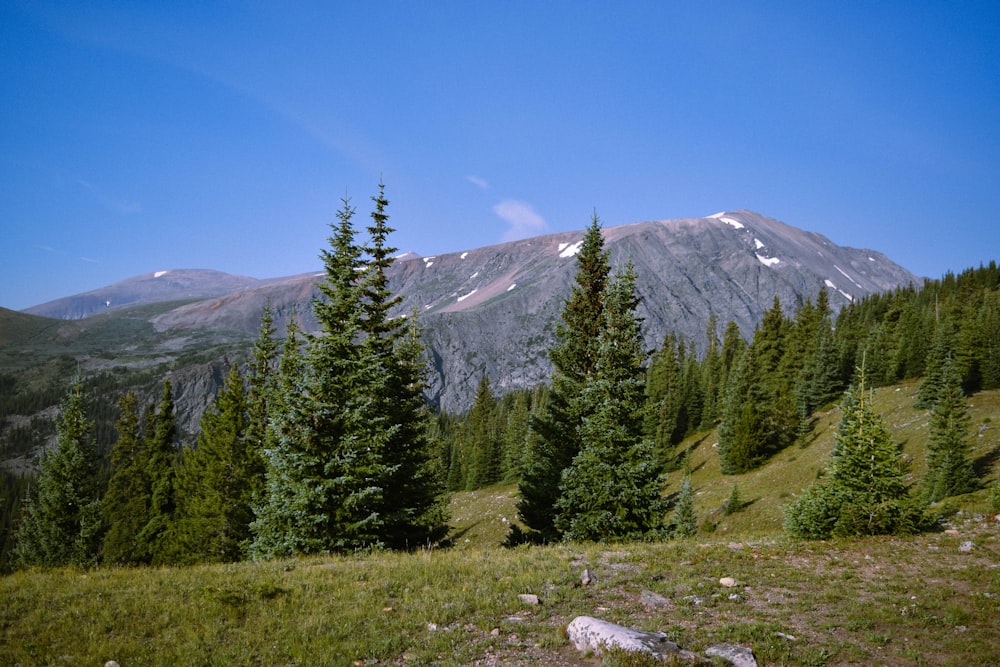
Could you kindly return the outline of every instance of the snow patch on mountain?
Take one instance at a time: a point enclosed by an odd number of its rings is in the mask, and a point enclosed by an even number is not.
[[[857,282],[848,274],[842,269],[838,266],[834,264],[834,268],[850,281],[857,287],[862,288],[862,286]]]
[[[831,289],[836,291],[845,297],[849,301],[853,302],[854,298],[851,294],[839,289],[829,278],[824,281],[827,287]]]
[[[470,292],[464,295],[457,298],[457,302],[461,302],[475,294],[478,290],[478,288],[474,289]]]
[[[154,273],[153,276],[154,278],[158,278],[169,273],[170,272],[166,270],[162,270]]]
[[[779,258],[769,258],[765,257],[758,253],[755,253],[756,258],[765,266],[772,266],[776,265],[781,262]]]
[[[727,216],[725,212],[720,212],[709,216],[707,218],[716,219],[738,230],[745,228],[745,225],[739,221],[733,218]]]
[[[572,257],[579,253],[583,243],[583,239],[573,244],[569,244],[563,243],[559,244],[560,258],[567,258]]]

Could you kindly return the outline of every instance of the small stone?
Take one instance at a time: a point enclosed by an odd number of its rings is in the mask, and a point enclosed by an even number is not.
[[[956,529],[951,528],[953,529],[948,529],[944,531],[946,535],[956,536],[960,534],[960,532]]]
[[[975,548],[975,544],[971,541],[965,541],[960,544],[959,549],[960,552],[971,552]]]
[[[493,628],[491,632],[491,636],[496,637],[500,636],[500,632],[499,628]]]
[[[720,644],[709,646],[705,651],[705,655],[712,657],[716,657],[727,661],[736,667],[758,667],[758,664],[751,649],[745,647],[729,644]]]
[[[723,577],[719,579],[719,584],[725,587],[734,587],[738,584],[735,579],[731,577]]]
[[[583,586],[587,586],[596,581],[589,569],[584,569],[581,576],[581,583]]]
[[[104,667],[120,667],[119,663],[114,660],[110,660],[104,663]]]
[[[795,636],[781,632],[779,631],[780,632],[776,632],[776,635],[781,638],[785,639],[789,641],[796,641],[797,638]]]
[[[518,596],[522,603],[529,605],[539,605],[540,601],[537,595],[533,594],[519,594]]]
[[[427,628],[429,632],[434,632],[438,630],[438,626],[436,623],[430,622],[427,624]]]
[[[665,597],[655,592],[647,590],[643,590],[640,594],[640,600],[645,606],[653,608],[662,608],[669,605],[669,600]]]

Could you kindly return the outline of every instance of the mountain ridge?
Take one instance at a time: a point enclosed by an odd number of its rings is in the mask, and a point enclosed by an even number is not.
[[[825,237],[744,209],[701,217],[637,222],[602,229],[613,271],[631,261],[637,272],[638,309],[648,349],[657,348],[667,333],[673,332],[703,348],[709,316],[714,313],[721,329],[729,320],[737,323],[745,336],[750,335],[776,296],[789,312],[826,288],[835,312],[858,297],[922,280],[877,251],[838,246]],[[497,393],[546,382],[552,370],[547,352],[555,340],[555,328],[577,273],[575,254],[586,231],[577,229],[489,246],[423,257],[410,253],[399,256],[389,271],[390,288],[403,299],[395,315],[418,314],[429,361],[429,401],[451,410],[467,407],[483,372],[488,374]],[[200,330],[249,341],[256,335],[265,303],[271,305],[280,336],[293,313],[304,331],[316,330],[311,306],[322,271],[264,280],[201,270],[175,270],[138,276],[102,289],[48,303],[48,313],[55,313],[59,303],[67,320],[86,310],[85,304],[113,292],[130,307],[169,297],[184,302],[148,315],[153,328],[167,340],[163,347],[185,348]],[[130,283],[136,287],[135,294],[127,294]],[[39,312],[41,305],[21,312]]]

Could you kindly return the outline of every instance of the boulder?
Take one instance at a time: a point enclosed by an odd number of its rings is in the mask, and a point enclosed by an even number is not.
[[[612,623],[587,616],[579,616],[572,621],[567,628],[567,636],[578,651],[591,651],[596,655],[601,655],[605,650],[616,649],[627,651],[645,652],[658,659],[680,658],[698,664],[711,664],[706,660],[670,641],[661,633],[639,631]]]

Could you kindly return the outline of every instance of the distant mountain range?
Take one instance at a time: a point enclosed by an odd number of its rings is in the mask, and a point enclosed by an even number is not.
[[[659,346],[665,335],[672,331],[704,348],[708,315],[715,313],[720,329],[733,320],[748,337],[777,296],[789,312],[826,287],[834,310],[862,296],[908,284],[921,284],[923,280],[876,251],[837,246],[822,236],[749,211],[730,211],[706,217],[643,222],[603,229],[613,269],[630,261],[636,266],[645,339],[650,350]],[[391,289],[404,298],[398,314],[418,313],[428,353],[431,402],[453,411],[469,406],[482,373],[488,373],[496,393],[546,382],[552,369],[547,356],[561,312],[576,275],[576,255],[583,237],[583,230],[549,235],[460,252],[424,257],[408,254],[397,259],[390,272]],[[141,275],[107,287],[28,308],[24,313],[65,320],[122,322],[129,320],[133,328],[106,325],[100,343],[106,348],[83,355],[82,367],[107,367],[138,354],[137,348],[148,344],[143,355],[174,360],[163,367],[180,377],[199,373],[181,360],[195,356],[213,377],[222,378],[218,368],[193,352],[214,345],[247,346],[256,336],[265,303],[271,303],[281,334],[293,311],[307,331],[315,327],[310,304],[322,273],[263,280],[205,270],[170,270]],[[214,380],[201,379],[197,384],[210,395],[197,397],[189,389],[189,429],[210,399]],[[33,342],[18,340],[17,345],[45,345],[44,337]],[[133,331],[117,342],[112,330]],[[147,327],[138,339],[134,331],[138,321]],[[6,339],[1,329],[12,320],[0,318],[0,342]]]

